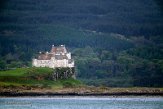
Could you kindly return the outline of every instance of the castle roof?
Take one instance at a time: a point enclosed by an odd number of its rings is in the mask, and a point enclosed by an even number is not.
[[[47,54],[41,54],[38,56],[38,60],[50,60],[52,56],[53,58],[54,54],[50,54],[46,53]]]
[[[52,46],[51,52],[50,53],[46,52],[48,53],[40,53],[37,59],[40,60],[49,60],[53,57],[57,60],[59,60],[68,59],[67,54],[66,56],[67,51],[64,45],[61,45],[57,47]]]
[[[62,54],[59,55],[55,55],[55,59],[60,60],[67,59],[69,58],[65,55],[60,55]]]
[[[67,53],[67,51],[64,45],[61,45],[57,47],[52,46],[51,53]]]
[[[57,55],[52,54],[48,53],[50,54],[45,53],[47,54],[41,54],[38,56],[38,60],[49,60],[53,57],[55,57],[56,60],[60,60],[67,59],[69,58],[64,54],[65,55],[59,54],[55,54]]]

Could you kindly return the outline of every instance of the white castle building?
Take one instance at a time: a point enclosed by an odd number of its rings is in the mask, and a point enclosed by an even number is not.
[[[75,60],[71,59],[71,53],[69,52],[67,52],[67,50],[64,45],[61,45],[56,47],[53,45],[52,44],[52,48],[50,52],[42,53],[40,51],[40,55],[39,53],[38,58],[33,59],[32,62],[32,66],[37,67],[45,67],[54,68],[63,67],[67,67],[71,68],[74,67],[74,61]]]

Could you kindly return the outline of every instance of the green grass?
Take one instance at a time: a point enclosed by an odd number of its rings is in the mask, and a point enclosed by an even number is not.
[[[45,68],[38,68],[32,67],[34,68],[19,68],[12,70],[4,71],[0,71],[0,85],[1,87],[5,87],[16,86],[14,87],[20,86],[18,87],[24,86],[39,87],[46,88],[50,88],[54,89],[56,88],[73,87],[77,87],[81,85],[82,85],[80,81],[70,78],[68,79],[59,80],[55,81],[51,79],[51,76],[54,71],[53,70],[55,69]]]
[[[0,76],[20,76],[18,77],[23,76],[27,73],[27,69],[23,68],[19,68],[17,69],[4,71],[0,71]]]

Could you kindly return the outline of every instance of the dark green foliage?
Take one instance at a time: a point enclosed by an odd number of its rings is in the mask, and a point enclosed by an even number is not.
[[[154,87],[158,87],[162,86],[163,82],[163,78],[162,80],[163,74],[162,69],[157,65],[153,63],[144,63],[143,65],[139,64],[141,65],[137,65],[133,67],[135,68],[130,71],[132,73],[133,81],[133,85],[136,86],[141,86]]]
[[[129,50],[128,49],[128,53],[131,55],[133,55],[146,59],[162,59],[163,57],[163,50],[158,47],[152,46],[148,47],[150,46],[142,46],[140,47]]]
[[[75,68],[55,68],[54,72],[53,73],[53,80],[63,79],[74,78],[75,78]]]
[[[163,15],[163,1],[161,0],[154,0],[160,8],[162,11],[161,11]]]
[[[6,69],[6,65],[5,61],[1,60],[0,61],[0,70],[2,70]]]
[[[49,50],[52,44],[58,45],[61,44],[65,44],[69,49],[75,59],[77,78],[82,80],[89,85],[93,85],[100,86],[100,85],[121,87],[134,86],[142,86],[161,87],[163,86],[161,78],[163,78],[163,51],[162,47],[163,39],[163,23],[162,4],[161,0],[83,0],[8,0],[2,0],[0,3],[0,70],[5,70],[31,66],[31,59],[36,56],[39,51],[45,51]],[[29,71],[32,79],[44,79],[39,76],[35,78],[35,72],[39,72],[38,71]],[[65,86],[71,86],[68,82],[64,82]],[[50,79],[44,74],[45,79]],[[61,77],[63,76],[61,72]]]
[[[128,0],[94,0],[96,1],[88,0],[71,0],[67,1],[59,0],[51,0],[45,1],[35,0],[31,1],[27,0],[9,0],[3,3],[3,12],[0,17],[1,21],[2,24],[16,23],[20,25],[10,26],[2,29],[7,29],[11,30],[14,28],[17,30],[21,30],[22,32],[26,32],[27,34],[33,34],[38,24],[52,24],[54,25],[59,24],[70,25],[78,28],[82,28],[90,30],[94,30],[102,32],[113,33],[117,33],[129,35],[145,35],[149,37],[148,35],[158,35],[162,34],[162,16],[160,11],[160,7],[162,7],[160,0],[132,0],[132,2]],[[21,24],[24,24],[23,28],[21,28]],[[34,24],[29,26],[26,24]],[[30,33],[27,32],[26,30],[30,31]]]
[[[157,56],[153,54],[151,55],[147,55],[143,57],[139,56],[133,56],[129,54],[128,55],[128,51],[122,51],[118,53],[113,53],[109,51],[103,50],[101,52],[97,52],[98,54],[94,53],[96,51],[88,50],[92,52],[91,54],[86,52],[82,55],[75,55],[76,62],[77,68],[77,78],[78,78],[85,82],[86,84],[91,85],[99,86],[102,85],[116,87],[140,86],[147,87],[145,86],[152,87],[161,87],[163,83],[162,79],[163,75],[163,67],[162,58]],[[76,54],[81,53],[87,48],[83,49],[79,49],[79,48],[72,53]],[[146,49],[142,49],[142,52],[147,50]],[[138,48],[133,48],[134,51]],[[152,59],[147,57],[150,56],[152,57]],[[150,54],[151,50],[147,53]],[[153,52],[154,48],[152,51]],[[114,59],[113,57],[114,54]]]

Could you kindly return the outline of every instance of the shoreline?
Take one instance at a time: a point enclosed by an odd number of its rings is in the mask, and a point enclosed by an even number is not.
[[[87,87],[69,88],[61,88],[57,89],[39,88],[33,88],[17,87],[13,88],[9,87],[7,88],[1,87],[0,92],[0,97],[5,97],[9,96],[13,97],[30,96],[163,96],[163,88],[152,88],[142,87],[124,88],[118,88],[100,87]]]
[[[39,96],[37,97],[42,96],[80,96],[78,97],[87,96],[162,96],[163,98],[163,93],[131,93],[125,92],[121,93],[123,92],[119,93],[81,93],[83,94],[79,93],[57,93],[49,92],[45,93],[37,92],[25,92],[21,93],[5,92],[0,92],[0,97],[24,97],[22,96],[26,97],[25,96],[29,97],[27,96],[31,97],[30,96],[32,97]]]

